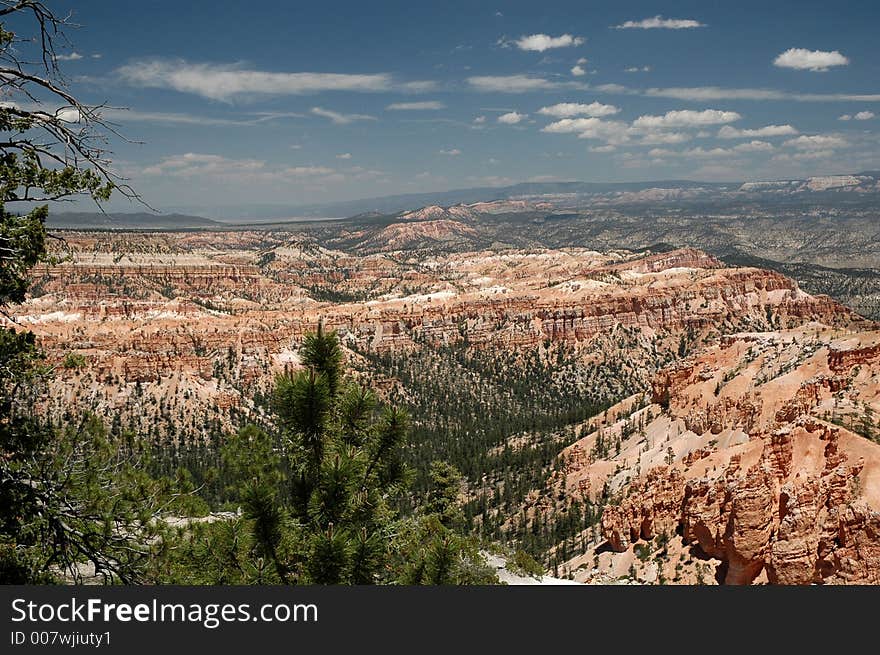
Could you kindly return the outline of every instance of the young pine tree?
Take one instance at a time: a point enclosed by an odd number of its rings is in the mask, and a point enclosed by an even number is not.
[[[461,518],[457,500],[461,476],[447,464],[436,466],[434,493],[425,514],[402,518],[395,509],[409,477],[401,459],[410,420],[404,411],[391,407],[381,408],[374,393],[344,376],[342,350],[336,333],[320,327],[316,333],[305,336],[300,353],[304,368],[278,375],[272,396],[277,428],[273,435],[248,427],[231,437],[223,448],[221,477],[227,481],[233,497],[243,508],[241,518],[198,526],[181,537],[165,576],[166,581],[194,583],[368,584],[387,583],[423,584],[488,583],[496,580],[473,542],[450,529]]]

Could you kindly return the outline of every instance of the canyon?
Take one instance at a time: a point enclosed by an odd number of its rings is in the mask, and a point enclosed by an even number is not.
[[[480,441],[485,470],[468,471],[468,500],[492,506],[473,519],[474,530],[509,529],[514,516],[559,515],[577,501],[602,505],[601,521],[577,535],[582,547],[558,556],[563,572],[580,581],[632,579],[690,582],[707,579],[728,583],[864,583],[880,581],[880,448],[875,415],[880,409],[880,332],[875,325],[828,296],[807,294],[795,281],[775,271],[729,264],[696,248],[598,251],[581,247],[450,250],[436,245],[474,237],[473,214],[429,207],[390,225],[337,237],[359,245],[333,248],[309,232],[275,229],[169,232],[67,232],[55,247],[56,262],[35,268],[28,300],[11,310],[17,324],[35,332],[55,373],[39,405],[59,420],[85,410],[103,417],[114,428],[166,443],[204,443],[247,422],[271,421],[264,400],[276,373],[298,365],[298,344],[319,322],[339,332],[352,376],[369,381],[387,398],[413,407],[416,428],[443,422],[447,433],[422,432],[413,450],[437,451],[439,439],[455,461],[469,461],[473,448],[442,403],[425,404],[429,387],[453,381],[482,404],[469,419],[509,420],[491,403],[506,402],[511,428]],[[537,411],[526,398],[541,394],[548,431],[522,431],[517,416]],[[533,471],[512,473],[498,461],[529,448]],[[552,408],[553,397],[563,398],[578,411],[567,419]],[[523,487],[522,498],[500,500],[503,487]],[[427,239],[435,246],[412,250],[413,239]],[[649,545],[665,555],[640,558]]]
[[[617,574],[638,563],[638,554],[654,568],[651,575],[669,580],[694,579],[696,569],[710,566],[718,582],[737,584],[760,582],[779,584],[843,583],[876,584],[880,581],[880,427],[875,418],[880,407],[880,332],[837,329],[811,322],[790,330],[727,335],[716,345],[658,372],[644,405],[631,412],[632,400],[610,409],[611,418],[562,452],[562,465],[552,479],[558,493],[596,497],[603,494],[615,499],[605,507],[594,550],[573,559],[567,567],[578,570],[577,578]],[[617,453],[600,452],[597,442],[617,441]],[[624,427],[635,422],[641,427],[627,435]],[[661,549],[656,542],[661,535],[663,557],[649,561]]]

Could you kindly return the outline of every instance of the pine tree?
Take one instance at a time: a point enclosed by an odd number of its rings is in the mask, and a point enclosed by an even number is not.
[[[242,517],[231,520],[245,530],[220,525],[200,527],[182,535],[165,580],[180,582],[359,584],[398,582],[414,584],[441,584],[494,581],[494,573],[484,565],[475,543],[450,529],[462,516],[457,499],[461,475],[447,464],[437,464],[430,513],[403,519],[395,509],[410,477],[401,457],[410,424],[406,412],[393,407],[381,408],[373,392],[346,378],[337,334],[321,327],[318,333],[305,336],[301,350],[302,371],[286,371],[278,376],[272,396],[278,429],[272,434],[249,427],[230,437],[222,449],[222,474],[233,498],[243,509]]]
[[[37,411],[49,374],[33,334],[17,326],[0,328],[0,583],[52,582],[64,578],[81,581],[84,563],[108,581],[134,582],[143,579],[156,547],[161,547],[156,519],[167,489],[146,474],[147,452],[139,445],[109,434],[94,417],[68,417],[66,426],[51,425]],[[10,317],[9,306],[23,301],[29,284],[28,270],[47,258],[45,221],[49,212],[45,202],[82,194],[104,202],[115,188],[132,197],[134,193],[111,172],[102,144],[100,108],[83,105],[68,91],[59,72],[54,47],[65,24],[40,1],[0,2],[0,73],[6,101],[0,108],[0,309]],[[32,35],[12,33],[8,24],[34,27]],[[63,111],[48,110],[37,98],[65,106]],[[8,210],[18,202],[30,209],[23,216]]]

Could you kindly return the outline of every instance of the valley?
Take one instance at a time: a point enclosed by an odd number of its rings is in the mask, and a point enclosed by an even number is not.
[[[554,575],[582,580],[777,582],[874,580],[880,567],[870,534],[878,519],[879,438],[874,325],[831,297],[806,293],[794,280],[764,268],[732,265],[697,248],[646,250],[526,247],[474,241],[484,228],[466,210],[429,209],[391,224],[344,230],[328,239],[325,225],[305,230],[262,229],[182,232],[67,232],[57,246],[58,263],[36,267],[28,300],[13,309],[18,322],[35,333],[56,373],[39,405],[58,421],[86,410],[102,417],[113,433],[141,435],[189,472],[209,501],[223,497],[209,473],[228,434],[246,424],[271,425],[266,399],[277,373],[299,367],[298,343],[321,322],[339,333],[350,375],[376,388],[384,399],[408,409],[413,426],[404,457],[413,472],[412,503],[427,491],[429,463],[444,459],[460,469],[466,481],[462,494],[467,529],[481,539],[531,553]],[[760,534],[731,537],[712,512],[742,520],[737,499],[761,480]],[[773,508],[809,487],[814,516],[791,527]],[[686,511],[705,514],[699,527],[678,507],[699,488],[715,502]],[[844,515],[861,535],[819,548]],[[664,534],[664,562],[635,557]],[[470,227],[448,231],[439,223],[449,219]]]

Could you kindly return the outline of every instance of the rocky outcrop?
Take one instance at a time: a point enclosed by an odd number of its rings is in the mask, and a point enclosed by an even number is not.
[[[675,533],[707,555],[722,561],[721,580],[728,584],[750,584],[765,570],[768,582],[779,584],[841,583],[873,584],[880,582],[880,514],[858,499],[852,488],[861,467],[838,451],[839,428],[820,427],[818,433],[800,432],[764,436],[761,460],[745,471],[740,468],[738,458],[733,458],[721,477],[687,480],[679,467],[653,469],[642,482],[633,485],[620,505],[607,508],[602,519],[602,534],[612,548],[621,552],[640,539],[652,539],[657,532]],[[794,440],[818,438],[826,442],[824,467],[817,471],[794,471],[792,457]]]

